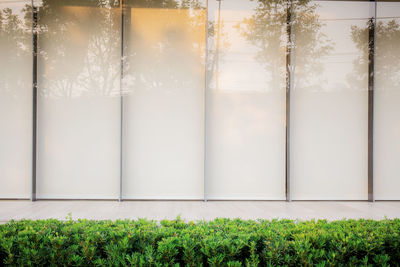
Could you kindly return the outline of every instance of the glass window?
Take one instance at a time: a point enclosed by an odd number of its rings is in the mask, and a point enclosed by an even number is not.
[[[293,71],[294,75],[292,101],[292,156],[291,161],[292,183],[292,198],[299,200],[307,199],[324,200],[367,200],[368,110],[368,29],[370,7],[373,3],[357,1],[312,1],[295,7],[295,22],[293,27],[295,47],[293,58]]]
[[[176,198],[181,199],[203,199],[204,153],[204,103],[206,16],[205,1],[127,1],[124,7],[124,45],[123,122],[123,198],[162,199]]]
[[[37,176],[38,198],[118,198],[119,182],[120,102],[119,92],[120,76],[120,7],[113,5],[114,1],[86,0],[77,1],[69,0],[43,0],[38,7],[38,28],[39,32],[38,47],[39,51],[38,66],[38,86],[39,90],[38,109],[38,172]]]
[[[0,3],[0,117],[0,198],[30,198],[32,154],[31,150],[32,100],[32,54],[31,15],[32,10],[30,5],[31,1],[4,1]]]
[[[400,1],[384,2],[377,2],[377,24],[375,38],[376,38],[375,75],[375,117],[374,134],[375,149],[374,153],[375,171],[375,198],[381,200],[400,200],[400,168],[399,164],[400,150]]]
[[[285,133],[286,43],[287,38],[286,31],[287,7],[285,2],[251,1],[222,1],[210,0],[209,5],[208,18],[209,22],[207,96],[207,177],[207,198],[212,199],[285,199]]]
[[[257,0],[7,0],[0,3],[0,198],[29,198],[31,193],[32,157],[33,50],[37,49],[37,198],[115,199],[121,196],[126,199],[209,199],[285,200],[286,196],[286,152],[289,147],[290,192],[293,200],[366,200],[368,196],[368,137],[371,94],[368,90],[374,81],[373,125],[374,141],[374,193],[377,200],[400,200],[400,169],[398,160],[400,152],[400,1],[363,1],[303,0],[299,1]],[[33,30],[32,25],[32,1],[37,11],[37,28]],[[37,45],[33,47],[33,32],[38,34]],[[370,50],[373,40],[375,51]]]

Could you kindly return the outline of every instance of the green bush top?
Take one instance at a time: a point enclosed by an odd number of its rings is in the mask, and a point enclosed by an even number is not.
[[[178,218],[172,221],[127,220],[107,221],[72,220],[62,221],[53,219],[33,221],[27,220],[9,222],[0,226],[0,262],[6,265],[19,266],[33,265],[68,266],[250,266],[368,266],[400,266],[400,219],[376,221],[370,220],[345,220],[330,222],[323,220],[316,221],[262,220],[217,219],[209,222],[192,222],[186,223]]]

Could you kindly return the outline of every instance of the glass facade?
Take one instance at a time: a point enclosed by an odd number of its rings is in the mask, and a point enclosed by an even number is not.
[[[292,151],[291,166],[293,187],[292,194],[293,199],[318,199],[335,200],[339,199],[354,200],[367,199],[367,184],[368,144],[368,64],[357,66],[355,62],[368,62],[368,31],[364,30],[368,25],[372,2],[314,1],[305,6],[295,7],[293,31],[295,47],[293,53],[293,66],[294,72],[292,98]]]
[[[376,55],[375,74],[376,78],[375,93],[375,149],[374,153],[375,157],[375,165],[374,174],[376,183],[374,192],[376,199],[385,200],[400,199],[399,189],[400,187],[400,166],[399,162],[400,148],[400,44],[400,1],[378,1],[377,6],[376,47]]]
[[[400,167],[397,163],[400,151],[400,1],[385,1],[169,0],[0,0],[0,198],[79,199],[325,200],[400,200]]]
[[[153,198],[199,199],[203,198],[204,118],[204,89],[206,53],[206,1],[125,1],[123,7],[124,21],[124,48],[122,133],[123,139],[122,148],[123,198]]]
[[[118,198],[119,187],[115,180],[119,175],[120,102],[119,98],[120,48],[120,13],[119,6],[112,5],[110,1],[54,1],[44,1],[37,5],[38,35],[37,47],[38,51],[38,110],[37,120],[38,124],[37,143],[37,198]]]
[[[285,78],[286,16],[282,16],[285,12],[286,5],[279,3],[275,6],[255,1],[209,1],[208,12],[209,31],[208,40],[207,112],[207,163],[206,190],[208,199],[271,199],[276,200],[285,199],[285,94],[286,82]]]
[[[32,113],[32,39],[31,37],[32,27],[30,1],[6,2],[0,1],[0,126],[0,197],[5,198],[29,198],[31,189],[31,165],[32,159],[31,155]]]

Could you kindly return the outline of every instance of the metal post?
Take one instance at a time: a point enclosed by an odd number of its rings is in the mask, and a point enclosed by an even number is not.
[[[207,99],[208,93],[207,95],[208,85],[208,77],[207,73],[208,73],[207,69],[208,59],[208,0],[206,0],[206,4],[205,27],[205,63],[204,61],[205,66],[204,73],[205,77],[204,96],[204,172],[203,191],[204,197],[204,201],[207,202],[207,169],[208,171],[207,165],[208,167],[207,160],[207,123],[207,109],[208,111],[207,103],[208,103]]]
[[[291,73],[292,65],[293,41],[293,32],[292,28],[293,18],[293,4],[291,0],[289,0],[287,4],[287,33],[286,56],[286,133],[285,156],[285,167],[286,201],[291,201],[291,177],[290,173],[291,169],[290,167],[291,163],[290,159],[291,155],[290,153],[291,149],[291,145],[290,141],[291,137],[291,115],[290,117],[291,109],[291,102],[292,80],[292,71]]]
[[[376,33],[376,1],[370,0],[374,4],[371,4],[370,11],[370,17],[368,28],[369,37],[368,44],[368,201],[373,202],[375,201],[374,196],[374,158],[373,156],[374,148],[374,97],[375,81],[374,77],[375,69],[375,49],[376,41],[375,43]]]
[[[222,0],[215,0],[218,1],[218,8],[217,27],[217,34],[215,58],[215,65],[216,69],[215,74],[216,87],[216,91],[219,91],[219,54],[220,48],[221,30],[221,4]],[[214,33],[215,35],[215,30]]]
[[[121,40],[120,41],[121,45],[120,58],[120,167],[119,188],[119,194],[118,201],[121,202],[122,200],[122,196],[123,162],[123,103],[124,105],[123,98],[123,88],[124,66],[124,11],[123,0],[121,0],[120,5],[120,17],[121,15],[120,24],[120,36]]]
[[[37,32],[37,9],[34,5],[34,0],[31,1],[32,9],[32,26],[31,30],[32,38],[32,60],[33,58],[32,65],[32,162],[31,185],[31,201],[36,201],[36,197],[37,189],[36,191],[37,167],[37,97],[38,93],[37,92],[37,37],[38,39]]]

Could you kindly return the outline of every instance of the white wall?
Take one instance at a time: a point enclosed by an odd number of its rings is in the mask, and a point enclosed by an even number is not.
[[[119,197],[121,170],[122,165],[122,198],[130,199],[212,199],[285,200],[286,60],[286,5],[283,1],[273,5],[268,1],[211,0],[201,1],[202,7],[151,6],[150,2],[125,6],[122,96],[120,91],[121,45],[121,7],[110,7],[114,1],[105,1],[106,6],[101,8],[90,0],[66,2],[53,0],[44,8],[41,1],[35,1],[39,8],[38,79],[37,198],[114,199]],[[293,30],[295,47],[292,56],[293,90],[291,96],[291,154],[290,163],[292,200],[366,200],[368,185],[368,23],[374,3],[366,1],[314,1],[305,6],[295,4]],[[0,2],[1,17],[0,32],[0,198],[29,198],[31,190],[32,138],[32,39],[30,21],[24,21],[24,8],[30,1]],[[374,132],[374,192],[376,200],[400,200],[400,195],[400,65],[400,2],[378,2],[376,34]],[[10,8],[18,23],[8,28],[6,8]],[[122,160],[120,155],[122,134]]]
[[[400,44],[400,26],[387,26],[393,23],[400,24],[399,13],[400,15],[400,2],[394,3],[383,2],[377,4],[377,22],[378,24],[376,38],[376,66],[375,102],[374,149],[374,176],[375,180],[374,187],[375,198],[378,200],[400,200],[400,166],[399,162],[400,152]]]
[[[217,1],[209,1],[209,22],[214,24],[214,34],[209,36],[208,44],[209,48],[209,63],[207,110],[207,172],[206,179],[208,199],[285,199],[285,53],[285,24],[279,24],[274,36],[262,35],[257,43],[252,42],[256,32],[251,30],[254,25],[261,25],[260,17],[252,17],[257,15],[254,9],[257,3],[241,1],[222,1],[220,9]],[[267,12],[271,12],[272,16],[269,23],[275,24],[276,15],[271,7]],[[260,26],[260,28],[274,30],[271,26]],[[267,49],[261,44],[264,40],[269,45]]]
[[[131,21],[126,23],[127,33],[126,53],[124,87],[123,134],[124,138],[123,149],[123,197],[135,199],[202,199],[204,194],[203,190],[204,164],[204,88],[205,66],[205,9],[184,9],[142,8],[138,7],[128,10]]]
[[[354,62],[360,60],[366,61],[368,44],[367,31],[361,34],[361,49],[357,47],[352,38],[351,33],[352,25],[365,28],[369,12],[369,2],[349,2],[322,1],[316,2],[317,6],[316,12],[320,20],[320,28],[315,26],[307,29],[301,24],[294,27],[295,40],[296,46],[294,54],[294,84],[292,98],[292,134],[291,180],[292,188],[292,199],[297,200],[367,200],[367,171],[368,83],[367,79],[368,65],[364,64],[359,69],[355,69]]]
[[[119,190],[120,100],[119,96],[120,46],[120,21],[119,8],[102,8],[86,6],[72,6],[62,5],[53,7],[57,14],[48,15],[43,8],[39,9],[39,25],[46,25],[39,34],[38,86],[39,90],[38,109],[38,141],[37,198],[118,198]]]
[[[0,139],[0,198],[30,198],[31,180],[31,161],[32,104],[32,52],[30,28],[27,28],[24,23],[24,15],[22,11],[26,3],[30,3],[30,0],[25,2],[11,3],[0,3],[0,11],[3,19],[0,24]],[[8,23],[16,18],[19,22],[13,25]],[[6,9],[11,9],[11,14],[6,12]]]

